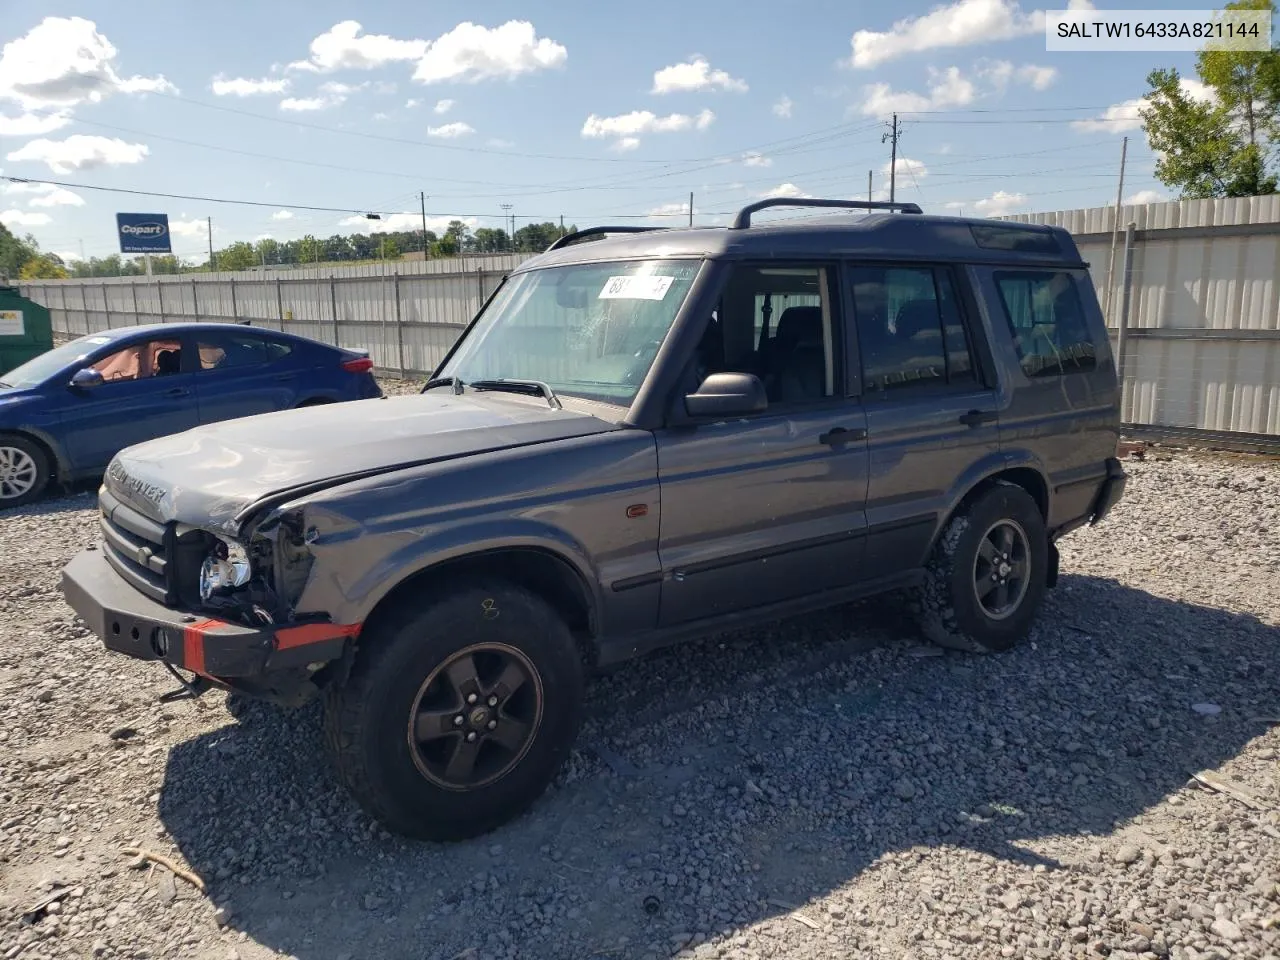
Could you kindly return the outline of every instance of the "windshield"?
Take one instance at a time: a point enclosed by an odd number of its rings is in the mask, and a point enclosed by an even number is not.
[[[681,306],[700,266],[699,260],[614,262],[547,268],[517,275],[504,285],[450,361],[436,375],[457,377],[465,383],[479,380],[514,379],[542,381],[561,394],[626,406],[632,402]]]
[[[59,370],[90,354],[102,346],[111,342],[111,338],[100,335],[91,335],[76,339],[39,355],[26,363],[0,376],[0,378],[6,385],[17,388],[28,388],[40,385]]]

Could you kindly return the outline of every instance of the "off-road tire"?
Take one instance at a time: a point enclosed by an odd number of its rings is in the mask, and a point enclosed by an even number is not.
[[[553,609],[534,593],[506,582],[479,580],[454,582],[423,597],[407,597],[360,635],[356,659],[346,683],[328,692],[325,704],[326,736],[339,776],[363,808],[389,830],[412,838],[441,841],[459,840],[483,834],[523,813],[543,793],[566,758],[580,726],[584,680],[582,659],[571,633]],[[424,682],[454,655],[477,644],[497,644],[516,649],[536,671],[542,698],[540,716],[525,752],[499,780],[469,789],[448,789],[429,780],[420,770],[408,734],[409,720]]]
[[[1031,629],[1046,588],[1048,565],[1048,544],[1044,520],[1034,499],[1021,487],[1000,480],[964,506],[951,518],[935,545],[926,567],[925,581],[911,594],[909,606],[926,638],[943,647],[981,653],[1005,651],[1025,639]],[[992,619],[979,601],[974,588],[975,557],[988,529],[1002,521],[1012,521],[1025,532],[1029,567],[1026,588],[1016,608],[1002,619]]]
[[[0,510],[21,506],[33,502],[43,495],[48,486],[51,474],[51,466],[49,458],[44,449],[37,443],[25,436],[14,434],[0,434],[0,447],[12,448],[26,455],[35,465],[35,477],[31,487],[22,494],[5,498],[0,496]]]

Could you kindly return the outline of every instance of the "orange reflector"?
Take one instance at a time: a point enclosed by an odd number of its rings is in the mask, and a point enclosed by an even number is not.
[[[647,504],[634,504],[627,507],[626,512],[626,516],[631,519],[641,518],[647,515],[648,511]]]

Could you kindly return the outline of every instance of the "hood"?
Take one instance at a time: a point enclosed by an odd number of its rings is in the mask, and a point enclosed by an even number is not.
[[[244,418],[200,427],[124,449],[110,464],[103,483],[112,495],[159,522],[177,521],[210,529],[236,532],[244,510],[266,497],[333,486],[358,477],[463,455],[590,435],[616,429],[613,424],[588,415],[494,393],[458,396],[442,390],[424,394],[323,405]]]

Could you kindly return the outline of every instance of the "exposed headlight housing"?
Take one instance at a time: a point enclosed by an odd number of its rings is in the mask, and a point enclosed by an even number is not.
[[[241,544],[218,536],[212,548],[203,562],[200,573],[199,586],[201,599],[207,601],[217,592],[242,587],[251,579],[252,570],[249,555]]]

